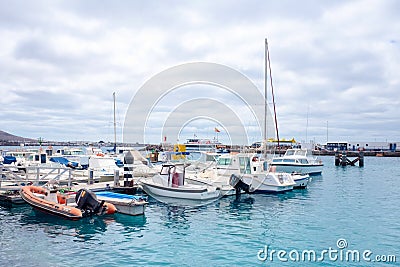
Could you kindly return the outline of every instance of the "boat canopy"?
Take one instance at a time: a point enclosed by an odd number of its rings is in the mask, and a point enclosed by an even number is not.
[[[51,156],[50,161],[53,162],[59,163],[66,166],[75,168],[78,167],[78,163],[76,162],[72,162],[67,159],[68,158],[62,157],[52,157]]]
[[[5,164],[9,164],[13,163],[17,161],[15,156],[11,156],[7,155],[8,156],[4,156],[4,158],[3,163]]]

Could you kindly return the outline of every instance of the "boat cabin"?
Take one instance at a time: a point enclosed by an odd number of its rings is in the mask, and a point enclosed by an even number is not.
[[[233,173],[238,174],[255,174],[263,172],[267,169],[267,163],[256,154],[238,153],[240,154],[236,154],[222,155],[218,158],[217,163],[217,170],[219,175],[229,175]]]

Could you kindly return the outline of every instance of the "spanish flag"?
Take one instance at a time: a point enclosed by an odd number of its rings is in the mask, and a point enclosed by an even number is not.
[[[215,127],[214,131],[218,133],[219,132],[221,131],[219,129]]]

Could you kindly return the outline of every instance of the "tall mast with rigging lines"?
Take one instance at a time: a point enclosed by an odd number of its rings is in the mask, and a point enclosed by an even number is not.
[[[265,117],[264,121],[265,125],[264,134],[266,139],[266,129],[267,105],[267,80],[268,72],[269,70],[270,86],[271,86],[272,98],[274,112],[275,128],[278,145],[278,150],[280,146],[280,143],[278,127],[275,100],[273,84],[272,79],[272,73],[270,61],[269,51],[267,38],[265,38],[265,89]]]

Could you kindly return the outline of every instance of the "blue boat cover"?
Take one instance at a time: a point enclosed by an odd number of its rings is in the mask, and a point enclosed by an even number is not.
[[[79,164],[76,162],[70,162],[67,158],[61,157],[51,157],[50,160],[51,162],[55,162],[59,163],[68,167],[72,167],[74,168],[78,167]]]
[[[119,159],[115,159],[115,164],[119,167],[123,167],[124,165],[124,163]]]
[[[5,156],[3,162],[5,164],[10,164],[16,162],[16,157],[12,156]]]
[[[147,197],[145,196],[130,195],[117,193],[112,192],[108,191],[102,191],[100,192],[96,192],[97,197],[98,196],[101,196],[110,198],[121,199],[128,199],[132,200],[134,199],[139,201],[142,200],[147,201]]]

